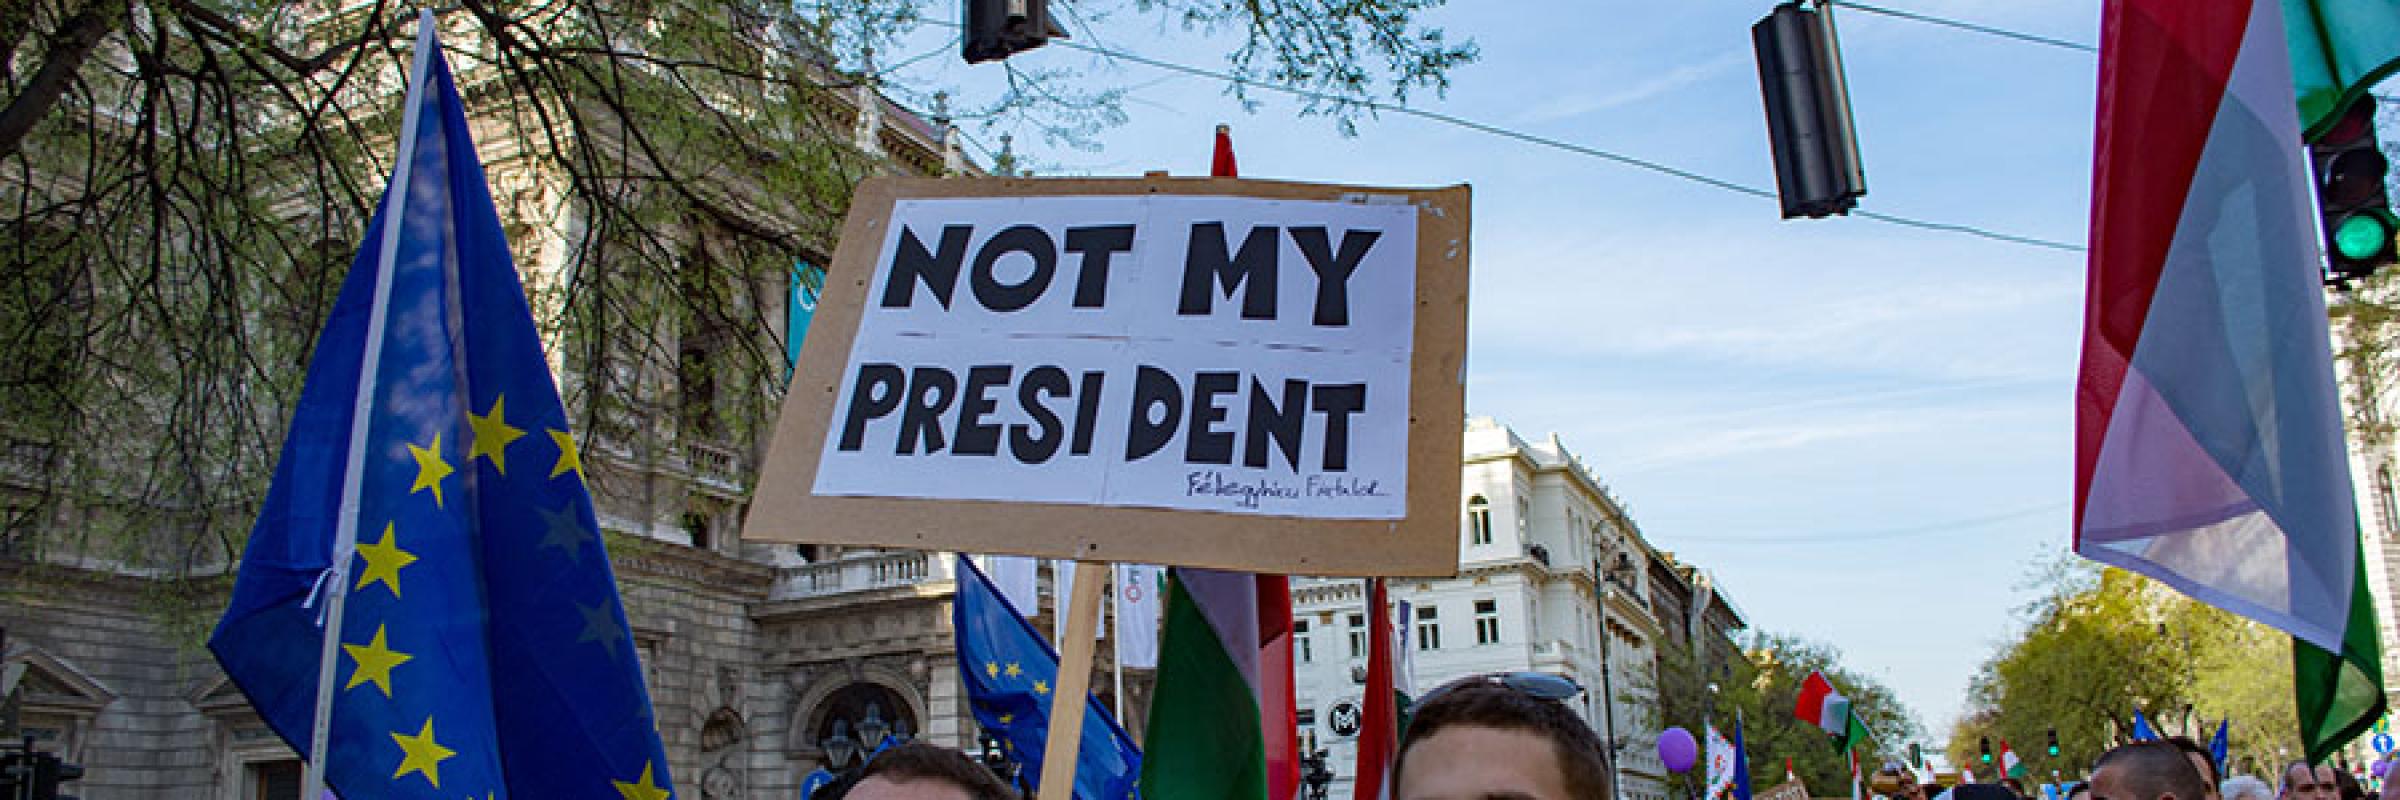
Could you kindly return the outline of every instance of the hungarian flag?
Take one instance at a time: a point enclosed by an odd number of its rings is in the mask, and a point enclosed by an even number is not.
[[[1795,715],[1802,720],[1816,725],[1832,736],[1841,737],[1848,733],[1850,701],[1834,688],[1820,670],[1808,675],[1802,683],[1795,707]]]
[[[1174,567],[1169,572],[1163,640],[1149,720],[1140,794],[1152,800],[1270,800],[1269,740],[1267,734],[1261,640],[1261,576],[1245,573]],[[1294,725],[1278,723],[1288,736]],[[1288,609],[1282,615],[1288,628]]]
[[[2084,556],[2156,578],[2199,600],[2281,629],[2294,637],[2297,705],[2307,757],[2319,761],[2383,713],[2375,624],[2367,594],[2328,335],[2310,193],[2280,6],[2268,0],[2108,0],[2103,21],[2085,336],[2077,398],[2075,548]]]
[[[2023,778],[2024,772],[2021,766],[2020,760],[2006,740],[2002,738],[1999,759],[2002,776]]]
[[[1357,757],[1352,797],[1356,800],[1373,800],[1386,797],[1389,789],[1389,771],[1396,756],[1400,728],[1398,691],[1394,676],[1398,646],[1387,596],[1386,582],[1380,578],[1369,578],[1367,583],[1370,647],[1364,695],[1363,721],[1357,736]]]

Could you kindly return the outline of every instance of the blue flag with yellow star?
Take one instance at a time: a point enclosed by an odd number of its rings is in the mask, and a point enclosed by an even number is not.
[[[967,558],[957,558],[957,590],[953,605],[953,623],[963,684],[975,719],[1001,741],[1008,758],[1022,766],[1021,778],[1026,786],[1039,786],[1050,705],[1058,667],[1058,655]],[[1134,797],[1142,757],[1128,735],[1095,699],[1087,703],[1073,788],[1077,800],[1123,800]]]
[[[673,793],[655,722],[567,420],[499,224],[458,93],[427,22],[417,47],[432,50],[412,79],[414,133],[318,341],[267,497],[245,550],[231,600],[208,646],[266,723],[308,759],[325,629],[339,633],[325,774],[342,798],[608,798],[666,800]],[[343,547],[344,497],[355,504],[354,548]],[[396,257],[382,270],[386,226],[398,226]],[[330,594],[347,592],[338,625],[329,624]]]

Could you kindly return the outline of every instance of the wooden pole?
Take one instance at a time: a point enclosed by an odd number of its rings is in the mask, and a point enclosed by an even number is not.
[[[1043,771],[1036,800],[1071,800],[1088,697],[1094,655],[1101,592],[1107,580],[1107,564],[1078,560],[1075,567],[1073,593],[1068,606],[1056,685],[1052,697],[1044,750]]]

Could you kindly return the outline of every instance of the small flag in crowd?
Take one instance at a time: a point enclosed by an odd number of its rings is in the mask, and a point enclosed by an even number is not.
[[[1164,569],[1155,565],[1119,564],[1113,566],[1114,593],[1118,632],[1115,642],[1117,665],[1124,668],[1155,669],[1158,663],[1158,642],[1163,611]]]
[[[1999,757],[2000,769],[2003,776],[2021,778],[2025,775],[2019,758],[2005,739],[2001,739]]]
[[[1268,797],[1268,742],[1263,728],[1259,577],[1252,574],[1178,567],[1170,569],[1160,663],[1148,724],[1141,792],[1147,800],[1263,800]]]
[[[1367,582],[1367,614],[1371,621],[1367,678],[1363,688],[1364,700],[1363,720],[1357,736],[1357,756],[1353,789],[1355,800],[1371,800],[1388,797],[1390,772],[1396,756],[1400,730],[1399,703],[1394,677],[1398,659],[1398,644],[1385,580],[1371,577]]]
[[[2131,735],[2133,741],[2148,741],[2160,738],[2155,729],[2142,711],[2137,707],[2134,712],[2134,729]]]
[[[1733,743],[1726,739],[1711,723],[1705,726],[1707,768],[1706,775],[1706,800],[1724,800],[1732,788],[1738,759]]]
[[[1750,768],[1744,744],[1742,720],[1737,716],[1736,724],[1732,745],[1735,760],[1733,770],[1731,800],[1752,800],[1753,795]]]
[[[228,607],[208,645],[264,721],[304,758],[321,761],[327,783],[343,797],[602,797],[665,800],[673,791],[649,701],[568,423],[496,215],[460,99],[427,14],[423,15],[394,175],[321,334],[263,507],[246,547]],[[325,752],[314,751],[318,691],[330,692]]]
[[[1000,740],[1008,756],[1023,767],[1022,778],[1026,785],[1039,785],[1059,658],[1038,633],[999,593],[991,581],[963,556],[957,559],[957,594],[951,606],[960,672],[971,710],[980,725]],[[1126,733],[1098,702],[1087,702],[1072,793],[1079,800],[1122,800],[1132,796],[1143,758]]]

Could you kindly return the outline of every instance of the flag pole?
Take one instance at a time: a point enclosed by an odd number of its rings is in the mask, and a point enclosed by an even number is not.
[[[1110,589],[1112,596],[1109,606],[1116,618],[1117,646],[1112,650],[1113,707],[1112,712],[1122,726],[1125,719],[1125,700],[1122,655],[1122,642],[1127,633],[1122,612],[1124,586],[1118,585],[1124,577],[1123,571],[1112,568]]]
[[[436,47],[434,19],[430,9],[420,9],[416,51],[405,102],[400,143],[391,183],[386,192],[376,282],[355,400],[337,525],[329,565],[319,579],[324,602],[321,647],[311,731],[301,796],[313,800],[325,795],[325,776],[340,639],[349,591],[347,573],[356,548],[366,447],[373,415],[375,386],[381,358],[393,277],[413,159],[418,145],[418,126],[433,53]]]
[[[1060,645],[1060,663],[1046,731],[1043,768],[1036,800],[1071,800],[1091,679],[1100,591],[1107,580],[1107,564],[1078,559],[1075,563],[1073,592],[1066,610],[1066,632]]]

